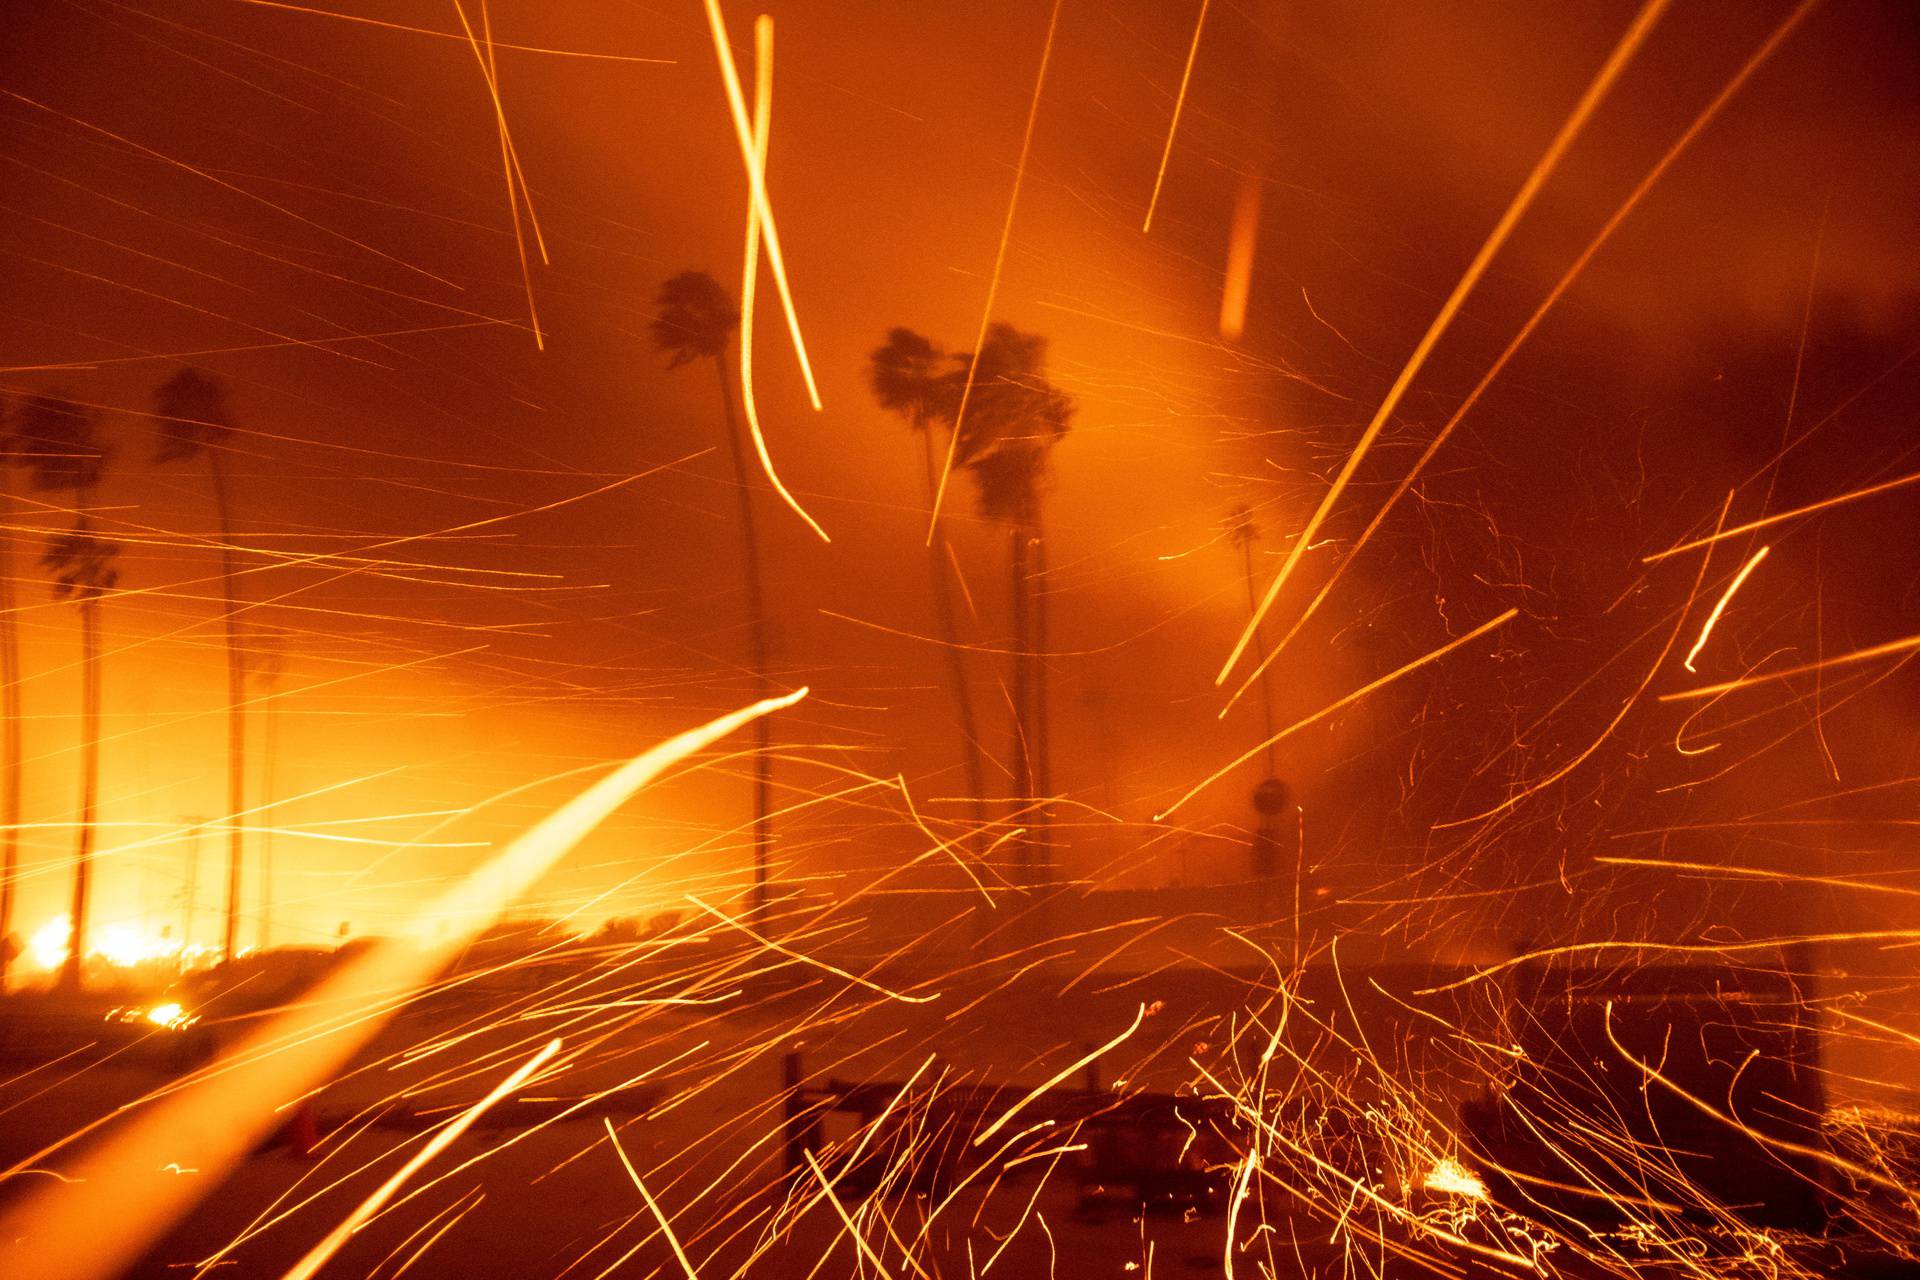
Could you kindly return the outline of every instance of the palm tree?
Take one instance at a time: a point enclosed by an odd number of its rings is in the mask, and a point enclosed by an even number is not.
[[[84,960],[99,773],[100,673],[99,600],[118,580],[112,561],[119,547],[95,536],[91,513],[92,497],[104,475],[108,453],[98,436],[96,415],[66,399],[51,395],[31,397],[21,412],[15,435],[18,453],[29,468],[35,489],[73,493],[76,519],[72,530],[51,537],[40,562],[53,576],[56,597],[75,600],[79,609],[82,639],[81,793],[68,954],[60,981],[63,987],[78,989]]]
[[[273,630],[258,630],[251,646],[256,650],[249,664],[249,675],[254,679],[265,717],[257,808],[262,814],[271,814],[276,804],[278,739],[281,704],[279,688],[284,671],[284,633]],[[257,846],[259,916],[257,923],[256,945],[261,953],[270,949],[271,929],[274,824],[268,820],[263,826]]]
[[[16,938],[13,934],[23,773],[22,707],[20,685],[21,671],[13,577],[13,503],[6,468],[13,462],[16,450],[14,439],[0,427],[0,437],[6,441],[0,448],[0,495],[5,495],[4,511],[0,513],[0,718],[5,719],[0,734],[5,754],[5,791],[0,806],[0,823],[5,824],[0,836],[0,994],[5,991]]]
[[[741,317],[733,299],[709,274],[689,271],[665,281],[657,297],[657,312],[651,327],[656,347],[668,354],[670,370],[702,359],[711,360],[717,373],[726,435],[734,470],[743,538],[742,556],[750,619],[750,663],[757,697],[765,696],[768,685],[769,641],[758,540],[752,505],[746,446],[733,399],[733,382],[725,359]],[[771,726],[767,716],[755,721],[754,788],[754,878],[751,904],[756,915],[764,912],[768,904],[772,834],[770,812],[772,782]]]
[[[226,402],[226,389],[219,381],[191,367],[183,367],[156,389],[154,403],[160,440],[155,462],[205,460],[217,513],[222,565],[223,619],[228,681],[228,778],[227,817],[228,869],[227,904],[221,958],[228,963],[235,959],[244,851],[241,817],[245,807],[246,752],[245,657],[241,642],[236,593],[237,556],[232,534],[231,510],[224,460],[224,446],[233,429]]]
[[[933,424],[943,421],[951,430],[959,386],[945,370],[946,357],[931,341],[909,329],[896,327],[870,357],[869,382],[880,407],[901,417],[921,441],[929,510],[934,504],[938,479]],[[949,579],[949,550],[943,531],[936,525],[927,547],[937,620],[948,661],[948,676],[960,724],[966,777],[977,837],[986,827],[985,782],[977,724],[964,653],[960,647]]]
[[[1042,502],[1053,447],[1069,428],[1074,408],[1071,399],[1045,378],[1046,339],[1003,324],[991,325],[977,357],[957,355],[949,378],[962,385],[970,372],[973,380],[954,453],[976,480],[982,514],[1007,525],[1010,614],[1015,637],[1012,676],[1013,723],[1010,755],[1014,764],[1017,815],[1024,811],[1030,831],[1021,848],[1022,871],[1031,884],[1042,884],[1051,876],[1051,788],[1045,652],[1048,639],[1046,594],[1037,588],[1047,571]]]

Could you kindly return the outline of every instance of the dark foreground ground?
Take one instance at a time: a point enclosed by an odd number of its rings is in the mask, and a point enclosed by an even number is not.
[[[990,1083],[1020,1094],[1060,1076],[1059,1089],[1113,1093],[1181,1090],[1204,1068],[1229,1089],[1241,1084],[1281,1017],[1266,975],[1191,970],[1092,982],[1058,971],[972,984],[961,974],[896,975],[884,992],[814,972],[771,980],[749,972],[653,995],[644,982],[608,988],[563,967],[470,982],[406,1008],[312,1107],[317,1146],[305,1155],[276,1140],[246,1160],[131,1272],[138,1277],[279,1276],[455,1114],[554,1036],[580,1053],[566,1071],[510,1096],[419,1173],[324,1269],[334,1276],[584,1277],[687,1274],[633,1177],[650,1192],[697,1277],[926,1277],[1519,1275],[1409,1222],[1409,1215],[1512,1250],[1546,1234],[1497,1230],[1491,1208],[1419,1191],[1417,1183],[1467,1086],[1459,1063],[1392,1007],[1432,975],[1404,974],[1309,990],[1289,1014],[1291,1132],[1326,1135],[1329,1110],[1414,1118],[1403,1132],[1266,1152],[1269,1164],[1292,1166],[1299,1192],[1262,1182],[1242,1205],[1230,1260],[1226,1203],[1204,1198],[1142,1206],[1129,1186],[1103,1196],[1075,1146],[1087,1136],[1036,1105],[995,1136],[993,1160],[962,1159],[940,1177],[932,1153],[972,1147],[938,1131],[955,1116],[927,1102]],[[12,1060],[0,1075],[0,1154],[10,1166],[178,1076],[177,1047],[157,1030],[102,1058],[98,1049],[57,1061]],[[787,1091],[794,1070],[815,1098],[837,1083],[912,1084],[867,1167],[899,1175],[878,1193],[851,1184],[829,1201],[811,1169],[790,1167]],[[1906,1276],[1866,1246],[1833,1243],[1772,1258],[1702,1244],[1687,1265],[1599,1268],[1551,1250],[1547,1275]],[[821,1167],[838,1171],[861,1129],[857,1116],[818,1116]],[[59,1170],[57,1154],[10,1180],[12,1193]],[[1074,1064],[1136,1023],[1136,1030],[1089,1069]],[[156,1168],[154,1180],[207,1177],[195,1168]],[[1327,1014],[1338,1003],[1352,1027]]]

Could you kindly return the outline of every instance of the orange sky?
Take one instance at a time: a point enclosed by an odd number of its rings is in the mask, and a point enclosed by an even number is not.
[[[707,370],[665,371],[645,336],[659,282],[686,267],[736,283],[746,190],[699,11],[580,3],[492,6],[499,40],[666,64],[501,51],[501,97],[553,261],[531,275],[547,350],[534,350],[485,84],[463,42],[306,12],[205,0],[150,14],[85,0],[31,15],[0,66],[0,215],[14,283],[0,309],[0,387],[100,404],[119,452],[101,518],[124,540],[127,596],[110,600],[104,819],[148,848],[103,870],[99,917],[175,910],[182,816],[220,809],[221,678],[209,512],[197,475],[149,466],[148,392],[186,351],[229,382],[243,431],[232,455],[257,622],[287,634],[286,698],[278,786],[288,794],[381,776],[282,810],[280,821],[370,844],[282,836],[283,941],[380,928],[470,855],[398,841],[495,841],[530,812],[516,801],[436,831],[437,812],[639,748],[748,697],[733,504]],[[1077,812],[1066,868],[1111,884],[1234,874],[1231,842],[1141,856],[1138,823],[1257,736],[1251,703],[1221,722],[1210,678],[1244,618],[1244,585],[1217,530],[1235,502],[1256,506],[1267,563],[1287,545],[1432,312],[1633,12],[1633,5],[1219,4],[1203,41],[1153,234],[1139,232],[1194,14],[1144,1],[1065,7],[993,315],[1051,338],[1051,375],[1079,404],[1049,499],[1058,780]],[[1321,883],[1387,905],[1433,890],[1521,892],[1592,852],[1595,825],[1673,822],[1690,763],[1647,755],[1671,728],[1652,724],[1483,844],[1435,833],[1585,746],[1652,656],[1629,645],[1674,606],[1679,579],[1643,575],[1634,558],[1699,526],[1792,435],[1874,386],[1740,503],[1749,516],[1912,467],[1897,362],[1913,341],[1914,28],[1899,5],[1832,5],[1810,19],[1597,261],[1276,673],[1280,710],[1302,716],[1512,605],[1526,614],[1512,635],[1290,742],[1280,765],[1305,804]],[[795,800],[898,773],[936,813],[958,778],[936,651],[884,630],[930,633],[917,449],[865,391],[864,357],[894,323],[964,349],[979,325],[1045,29],[1046,6],[773,5],[778,54],[770,184],[826,411],[808,412],[772,306],[759,314],[759,404],[783,475],[836,538],[825,548],[771,501],[762,504],[779,679],[818,690],[786,724]],[[1788,10],[1787,5],[1678,6],[1504,252],[1330,529],[1332,555],[1647,166]],[[1805,656],[1914,631],[1910,547],[1886,536],[1910,497],[1783,545],[1724,657],[1729,671],[1787,645]],[[571,904],[640,876],[593,912],[655,909],[697,877],[742,875],[744,785],[736,775],[671,786],[585,850],[547,896]],[[21,553],[30,758],[28,919],[54,911],[70,795],[72,609],[52,603]],[[867,790],[792,821],[788,848],[818,884],[925,846],[900,805]],[[1214,332],[1232,202],[1247,172],[1266,184],[1247,338],[1227,345]],[[1801,738],[1695,800],[1714,813],[1832,785],[1819,753]],[[1004,645],[999,532],[976,519],[964,481],[951,511],[983,645]],[[1860,705],[1848,768],[1899,774],[1903,716]],[[1521,897],[1422,915],[1407,933],[1511,934]],[[1196,833],[1245,825],[1246,771],[1185,817]],[[417,6],[356,1],[337,12],[418,25]],[[974,671],[991,707],[997,663]]]

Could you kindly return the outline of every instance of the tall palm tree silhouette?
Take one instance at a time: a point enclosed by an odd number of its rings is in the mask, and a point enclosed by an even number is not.
[[[50,538],[40,561],[52,577],[56,597],[75,601],[79,610],[83,650],[80,777],[81,793],[68,954],[60,979],[62,987],[79,988],[85,954],[98,790],[100,730],[100,598],[118,583],[113,561],[119,547],[95,535],[91,511],[93,496],[105,474],[108,452],[99,437],[97,415],[65,398],[49,395],[30,398],[21,411],[15,433],[18,451],[37,490],[72,493],[76,519],[71,529]]]
[[[0,512],[0,720],[0,748],[5,754],[4,798],[0,800],[0,873],[0,993],[4,993],[17,940],[13,932],[24,765],[22,731],[21,668],[13,573],[14,503],[11,488],[11,467],[19,450],[10,419],[0,430],[0,497],[4,497],[4,510]],[[11,409],[11,403],[0,403],[0,411]]]
[[[1029,827],[1017,853],[1023,878],[1031,885],[1044,885],[1052,873],[1051,786],[1046,651],[1048,631],[1047,596],[1040,586],[1047,571],[1043,498],[1050,475],[1052,449],[1071,426],[1074,402],[1046,378],[1047,339],[1000,322],[991,326],[976,357],[956,355],[950,379],[962,384],[970,368],[974,381],[954,453],[975,479],[982,514],[1008,526],[1008,586],[1014,641],[1012,676],[1013,727],[1009,752],[1015,775],[1015,820]]]
[[[869,383],[880,407],[900,417],[921,440],[928,505],[932,508],[938,481],[934,427],[938,423],[952,429],[959,387],[948,369],[948,358],[933,342],[908,328],[895,327],[869,358]],[[962,738],[964,766],[977,839],[986,827],[985,781],[979,734],[964,652],[960,646],[950,583],[949,548],[943,530],[936,526],[926,548],[937,621],[947,658],[948,674]]]
[[[223,620],[228,679],[228,790],[227,805],[228,881],[222,959],[229,962],[235,959],[244,852],[241,816],[245,807],[246,753],[246,666],[237,613],[237,550],[233,541],[230,498],[225,463],[225,444],[233,429],[223,384],[192,367],[183,367],[156,389],[154,403],[160,442],[154,460],[159,463],[205,460],[218,520],[222,570]]]
[[[750,663],[757,697],[765,697],[768,686],[769,638],[758,538],[753,510],[746,445],[733,398],[733,384],[725,358],[740,320],[738,305],[708,273],[688,271],[672,277],[662,286],[656,300],[657,312],[651,326],[655,346],[669,355],[668,368],[677,368],[699,360],[711,360],[718,376],[722,412],[735,475],[742,535],[743,568],[750,619]],[[771,726],[766,716],[755,721],[754,784],[754,878],[751,902],[757,915],[768,906],[772,834],[770,813],[772,778]]]

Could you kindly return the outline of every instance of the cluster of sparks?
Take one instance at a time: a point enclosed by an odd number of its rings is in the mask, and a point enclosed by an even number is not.
[[[1345,896],[1378,908],[1359,928],[1305,897],[1304,868],[1247,888],[1250,919],[1174,907],[1088,924],[1066,900],[1100,880],[1170,861],[1179,844],[1232,843],[1215,825],[1180,826],[1254,760],[1453,663],[1493,663],[1527,623],[1527,598],[1459,622],[1339,692],[1189,764],[1142,809],[1074,793],[1016,798],[993,818],[949,781],[910,778],[833,739],[833,671],[767,681],[741,698],[697,677],[634,678],[622,706],[646,705],[675,735],[617,761],[516,778],[483,803],[428,802],[332,825],[276,812],[381,783],[374,773],[259,798],[259,808],[193,824],[380,851],[454,854],[470,869],[428,878],[374,941],[313,962],[309,986],[266,1007],[197,1005],[187,980],[221,960],[237,972],[264,944],[225,954],[147,918],[95,922],[85,943],[95,982],[165,970],[171,983],[104,1018],[98,1043],[49,1061],[0,1067],[0,1115],[32,1117],[45,1097],[93,1097],[89,1118],[53,1132],[26,1125],[0,1165],[0,1273],[104,1279],[144,1265],[173,1275],[1748,1275],[1813,1280],[1831,1264],[1833,1236],[1756,1224],[1694,1183],[1628,1116],[1590,1116],[1549,1092],[1508,1121],[1545,1147],[1600,1151],[1566,1186],[1478,1150],[1462,1103],[1503,1094],[1527,1070],[1515,978],[1551,966],[1715,965],[1791,970],[1806,947],[1898,954],[1920,938],[1897,922],[1849,931],[1786,923],[1776,933],[1551,942],[1531,937],[1508,959],[1456,954],[1395,985],[1342,955],[1355,934],[1438,933],[1481,892],[1464,873],[1390,878]],[[1737,495],[1641,556],[1634,589],[1660,601],[1648,631],[1609,660],[1633,667],[1621,697],[1579,733],[1540,730],[1581,690],[1559,690],[1472,779],[1464,816],[1433,827],[1453,867],[1545,821],[1560,821],[1563,785],[1655,738],[1720,777],[1743,737],[1822,732],[1823,706],[1868,695],[1920,651],[1920,635],[1893,636],[1808,660],[1716,658],[1775,545],[1832,513],[1920,484],[1920,472],[1732,520]],[[405,600],[483,593],[558,607],[591,594],[555,575],[486,565],[476,550],[518,523],[643,487],[647,474],[595,477],[567,496],[408,534],[243,535],[276,645],[307,657],[249,696],[256,715],[428,667],[510,692],[470,695],[496,709],[584,697],[589,672],[551,670],[483,649],[484,625],[406,618],[409,629],[332,593],[337,584],[376,584]],[[1254,582],[1250,611],[1202,662],[1222,721],[1341,612],[1337,586],[1466,415],[1606,239],[1809,14],[1791,9],[1541,300],[1537,309],[1416,460],[1376,487],[1358,485],[1409,393],[1582,131],[1603,127],[1607,94],[1657,35],[1667,0],[1646,0]],[[755,395],[755,298],[771,282],[811,409],[823,407],[803,329],[806,262],[783,249],[769,175],[773,128],[773,19],[754,26],[748,76],[718,0],[703,0],[718,78],[710,104],[738,143],[745,202],[737,362],[722,373],[738,391],[754,459],[781,508],[825,544],[810,498],[781,481],[776,450],[804,451],[823,417],[769,436]],[[739,906],[745,874],[681,870],[669,858],[599,895],[543,891],[595,833],[654,786],[708,777],[738,784],[756,769],[745,735],[777,723],[781,768],[800,776],[768,820],[787,836],[775,877],[788,896]],[[1783,1138],[1612,1036],[1625,1013],[1605,1007],[1606,1034],[1639,1095],[1676,1099],[1753,1146],[1810,1170],[1850,1237],[1913,1259],[1920,1247],[1920,1123],[1898,1109],[1835,1102],[1812,1143]],[[455,30],[376,24],[394,35],[460,42],[482,72],[524,293],[526,332],[545,352],[540,271],[550,255],[511,129],[498,54],[572,55],[495,40],[486,1],[453,0]],[[972,415],[1060,22],[1050,13],[972,348],[958,362],[945,457],[931,474],[925,526],[978,619],[968,580],[938,542]],[[1760,870],[1629,848],[1553,878],[1744,877],[1900,903],[1918,893],[1897,877]],[[1034,828],[1097,830],[1127,849],[1076,883],[1036,885],[1014,856]],[[1257,182],[1240,190],[1226,244],[1218,330],[1226,343],[1247,329],[1258,252]],[[1801,1012],[1831,1037],[1920,1049],[1920,1037],[1846,986],[1808,997]],[[1139,234],[1152,235],[1207,31],[1209,0],[1199,0]],[[66,914],[24,928],[15,987],[38,985],[67,965],[73,937]],[[111,512],[113,535],[137,552],[207,552],[215,543]],[[816,869],[882,828],[915,851],[872,874]],[[14,536],[56,532],[88,508],[25,497],[12,509]],[[110,608],[206,599],[214,583],[106,596]],[[751,823],[715,832],[698,850],[741,863],[754,853]],[[183,837],[134,832],[119,857],[173,856]],[[1318,550],[1353,517],[1358,533],[1308,592]],[[1745,822],[1834,822],[1789,799]],[[517,834],[493,843],[459,836],[478,812]],[[909,901],[931,911],[926,929],[890,927],[889,913]],[[653,918],[614,920],[637,880]],[[345,460],[398,482],[399,454]],[[1605,1203],[1603,1227],[1561,1208],[1566,1197]],[[504,621],[488,639],[523,639],[535,626]],[[229,193],[264,200],[224,176],[193,170]],[[539,928],[503,929],[533,899]]]

